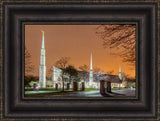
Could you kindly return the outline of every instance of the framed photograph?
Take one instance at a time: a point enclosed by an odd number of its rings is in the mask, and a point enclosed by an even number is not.
[[[138,97],[138,94],[136,94],[136,85],[138,88],[138,80],[136,81],[135,71],[136,69],[136,50],[135,52],[136,44],[136,32],[138,28],[135,23],[126,23],[122,22],[118,23],[99,23],[93,22],[92,24],[85,22],[78,23],[74,22],[63,23],[51,23],[55,25],[51,25],[46,22],[40,24],[32,23],[23,23],[25,44],[25,74],[24,83],[21,84],[24,90],[24,94],[22,93],[24,97],[36,98],[37,97],[41,98],[64,97],[71,98],[84,97],[90,97],[94,98],[98,97],[129,98],[129,99]]]
[[[9,2],[2,2],[3,18],[3,70],[2,75],[3,89],[3,118],[18,119],[33,119],[37,120],[44,119],[58,120],[62,119],[71,120],[82,120],[129,119],[158,119],[158,42],[158,26],[157,18],[158,2],[101,2],[97,3],[93,2]]]

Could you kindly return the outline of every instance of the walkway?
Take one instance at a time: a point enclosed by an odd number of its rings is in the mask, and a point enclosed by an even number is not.
[[[77,92],[70,94],[63,95],[63,96],[67,97],[65,96],[70,97],[103,97],[100,93],[99,89],[98,91],[93,91],[81,92]],[[127,96],[135,96],[135,89],[129,90],[131,89],[127,90],[112,90],[113,93],[117,93],[126,95]]]
[[[100,93],[100,91],[98,90],[94,91],[90,91],[78,92],[74,92],[69,94],[59,95],[57,96],[68,97],[103,97]],[[126,96],[135,96],[135,91],[136,93],[135,89],[129,89],[127,90],[112,90],[113,93],[124,94]],[[43,90],[39,91],[25,91],[25,94],[40,94],[51,93],[52,94],[56,92],[60,92],[58,91],[46,91],[48,90],[44,91]],[[55,95],[53,95],[44,95],[46,96],[50,96],[48,97],[53,96]]]

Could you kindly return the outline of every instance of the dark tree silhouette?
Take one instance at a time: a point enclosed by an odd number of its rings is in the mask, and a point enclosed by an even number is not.
[[[61,68],[66,68],[67,65],[70,59],[70,57],[61,57],[60,59],[56,61],[55,66]]]
[[[55,62],[55,64],[52,64],[59,68],[65,68],[67,65],[70,59],[70,57],[61,57],[60,59]],[[51,76],[53,72],[53,66],[51,66],[48,70],[48,75]]]
[[[89,66],[84,64],[85,65],[79,66],[79,69],[83,72],[79,73],[79,77],[83,79],[85,81],[87,81],[89,78],[89,71],[88,73],[89,69]]]
[[[28,84],[32,81],[36,81],[39,80],[39,77],[31,75],[28,75],[24,77],[24,81],[25,79],[24,84],[25,86],[30,85]]]
[[[93,70],[93,72],[99,73],[104,71],[100,70],[102,69],[98,67],[94,67]]]
[[[114,70],[112,70],[105,73],[110,74],[112,74],[113,76]]]
[[[64,91],[64,80],[65,70],[70,59],[70,57],[61,57],[60,59],[55,62],[55,66],[62,69],[62,74],[61,75],[63,86],[63,90],[61,91]],[[51,68],[51,71],[53,71],[53,68]]]
[[[78,73],[74,66],[70,65],[66,67],[64,71],[64,73],[70,74],[69,75],[70,79],[74,78],[72,77],[77,77],[78,75]]]
[[[84,64],[85,65],[79,66],[79,68],[80,70],[85,71],[89,71],[89,66]]]
[[[99,81],[97,82],[101,81],[99,79],[100,75],[104,72],[101,68],[97,67],[95,67],[94,66],[93,71],[93,72],[97,74],[94,74],[93,75],[94,80]]]
[[[101,25],[97,27],[97,29],[96,34],[100,36],[100,37],[103,41],[103,47],[106,48],[108,47],[112,49],[115,48],[116,48],[117,51],[111,54],[113,54],[120,55],[123,59],[124,62],[127,62],[133,65],[135,64],[135,48],[136,40],[135,42],[136,26],[134,25]]]
[[[36,80],[34,79],[37,78],[32,75],[34,67],[32,64],[31,59],[31,55],[25,46],[25,63],[24,61],[25,66],[25,70],[24,83],[25,86],[29,85],[29,84],[32,80]]]
[[[80,78],[78,76],[78,72],[76,68],[74,66],[70,65],[66,67],[64,71],[66,75],[67,73],[69,76],[69,77],[70,84],[72,80],[73,84],[73,89],[74,91],[76,87],[74,86],[75,82],[79,82],[80,82]],[[76,84],[77,84],[78,83],[76,83]]]
[[[48,76],[51,77],[53,73],[53,66],[50,66],[50,68],[48,68]]]
[[[31,55],[25,46],[25,76],[31,74],[33,72],[34,66],[32,64],[31,59]]]

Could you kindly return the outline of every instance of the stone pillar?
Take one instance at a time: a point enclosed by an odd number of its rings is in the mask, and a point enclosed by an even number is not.
[[[58,90],[58,86],[57,82],[55,86],[56,90]]]
[[[37,84],[35,82],[33,85],[33,89],[35,92]]]
[[[78,90],[78,86],[77,82],[73,82],[73,91],[77,91]]]
[[[104,80],[100,80],[100,92],[101,94],[105,94],[105,86],[104,88],[105,81]]]
[[[111,82],[107,82],[107,92],[110,92],[111,94]]]
[[[81,87],[82,92],[83,91],[85,90],[85,86],[83,81],[81,84],[82,89]]]
[[[67,83],[67,89],[68,91],[70,87],[70,83]]]
[[[110,95],[110,94],[105,92],[105,86],[104,88],[105,82],[104,80],[100,80],[100,94],[105,97],[112,97],[112,95]],[[109,85],[109,84],[108,83],[108,85]]]

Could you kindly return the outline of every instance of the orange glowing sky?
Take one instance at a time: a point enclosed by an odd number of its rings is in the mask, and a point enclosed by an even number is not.
[[[124,63],[122,62],[122,58],[116,55],[112,55],[111,52],[112,50],[108,49],[104,49],[102,45],[103,44],[103,40],[102,40],[95,34],[97,25],[25,25],[25,45],[27,49],[31,55],[31,61],[34,66],[34,70],[32,74],[36,76],[40,76],[39,75],[40,53],[42,41],[42,35],[41,30],[44,30],[45,41],[46,61],[46,71],[47,76],[49,74],[48,72],[49,68],[54,65],[57,60],[62,57],[70,57],[71,59],[68,63],[73,65],[78,69],[79,66],[86,64],[86,65],[90,65],[90,55],[92,51],[93,68],[98,67],[102,69],[106,73],[113,70],[114,74],[118,75],[119,71],[119,66],[120,64],[122,69],[123,65],[125,65],[125,74],[131,77],[135,77],[135,67],[130,67],[128,63]]]

